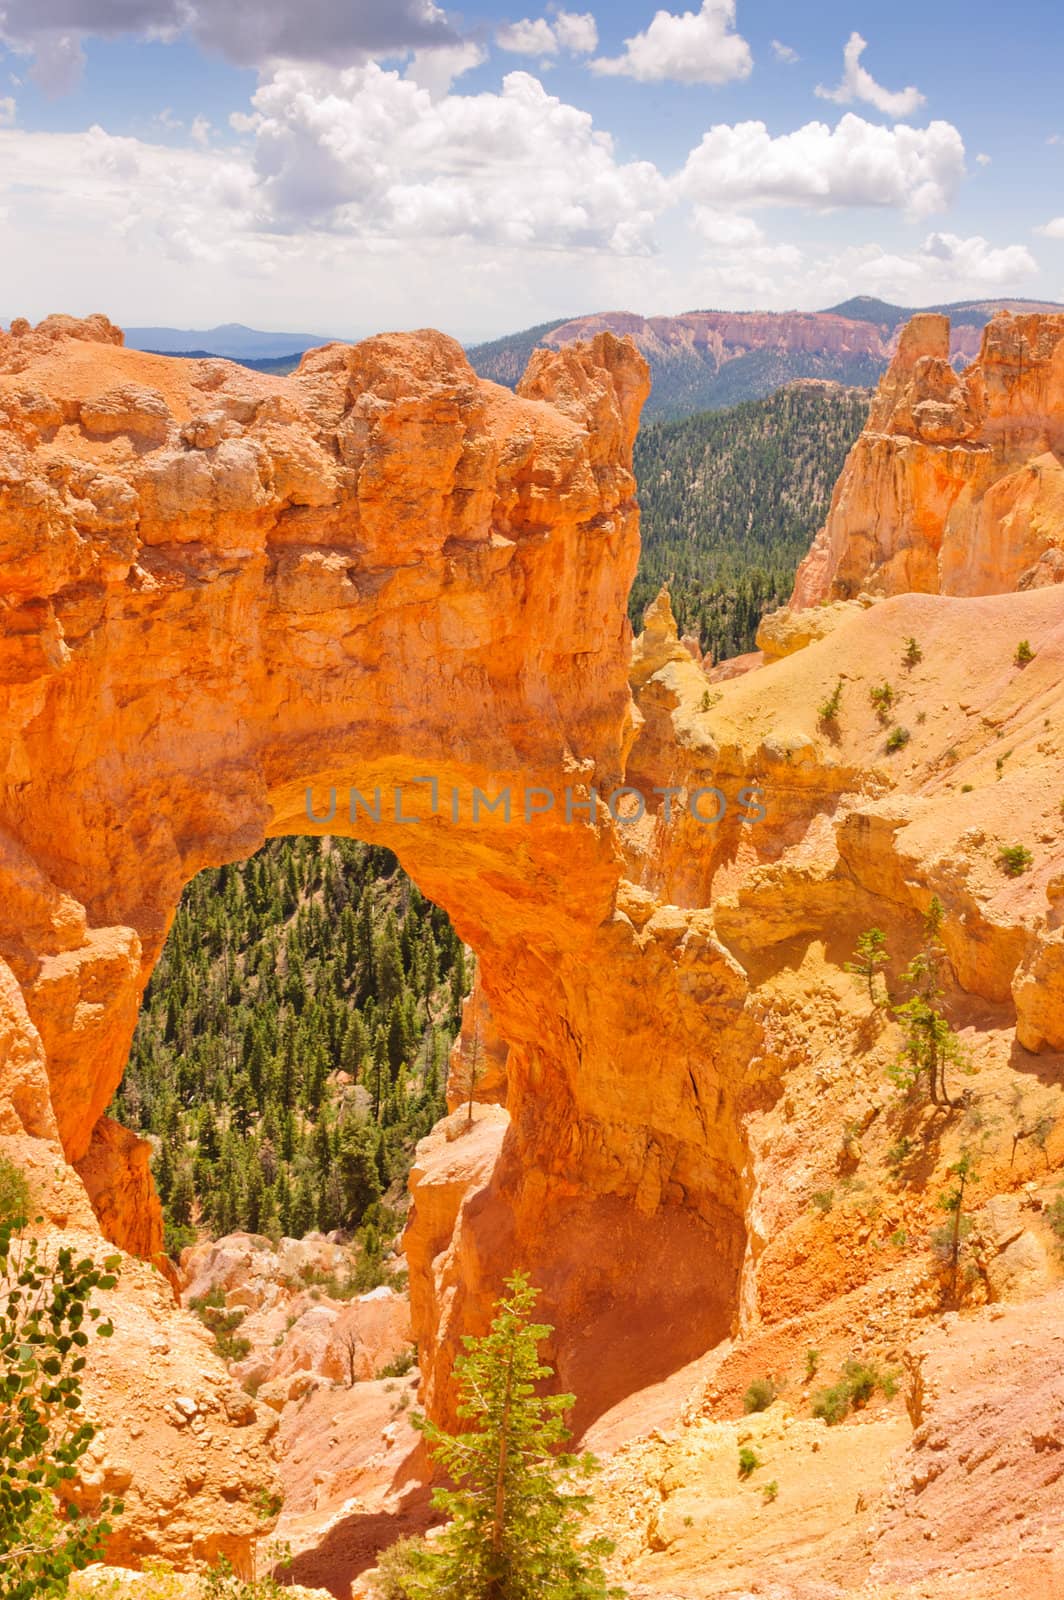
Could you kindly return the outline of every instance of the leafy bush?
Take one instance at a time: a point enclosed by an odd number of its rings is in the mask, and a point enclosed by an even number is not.
[[[914,636],[910,636],[907,640],[905,652],[903,656],[903,664],[910,669],[923,659],[923,652],[918,642]]]
[[[891,1170],[893,1177],[900,1178],[901,1170],[909,1160],[913,1152],[912,1139],[906,1135],[902,1135],[889,1147],[886,1158],[886,1163]]]
[[[398,1355],[393,1361],[381,1368],[376,1375],[378,1379],[401,1378],[407,1375],[417,1366],[418,1354],[416,1346],[410,1346]]]
[[[1058,1248],[1063,1259],[1064,1257],[1064,1195],[1059,1195],[1047,1210],[1047,1219],[1056,1237]]]
[[[766,1411],[776,1398],[778,1393],[777,1387],[771,1378],[763,1377],[754,1380],[748,1388],[744,1396],[743,1405],[745,1415]]]
[[[834,1202],[834,1190],[829,1190],[815,1192],[811,1197],[811,1204],[825,1215],[832,1210]]]
[[[820,1352],[812,1346],[806,1349],[805,1358],[805,1373],[806,1381],[811,1381],[816,1374],[819,1366],[820,1358]]]
[[[892,686],[888,682],[878,686],[872,687],[869,692],[870,701],[881,723],[886,723],[895,700],[895,694]]]
[[[850,1395],[848,1387],[843,1381],[821,1390],[812,1398],[812,1415],[823,1420],[831,1427],[844,1420],[850,1409]]]
[[[200,1592],[203,1600],[283,1600],[288,1588],[272,1573],[250,1579],[241,1578],[234,1571],[227,1559],[222,1557],[200,1579]],[[291,1550],[286,1544],[274,1544],[269,1547],[268,1554],[274,1568],[285,1568],[291,1564]]]
[[[818,718],[821,723],[828,724],[836,724],[841,706],[841,695],[844,681],[840,678],[837,682],[831,696],[818,706]]]
[[[118,1256],[109,1257],[100,1268],[89,1258],[76,1259],[71,1249],[60,1249],[52,1259],[43,1256],[37,1239],[16,1238],[10,1220],[0,1227],[0,1587],[6,1600],[35,1600],[66,1594],[68,1576],[98,1559],[101,1544],[111,1531],[110,1516],[121,1514],[121,1504],[104,1496],[93,1515],[81,1515],[64,1497],[98,1431],[82,1412],[82,1379],[91,1335],[109,1337],[113,1327],[90,1302],[95,1291],[114,1287]]]
[[[739,1462],[738,1473],[739,1477],[744,1480],[750,1477],[762,1464],[754,1449],[747,1444],[739,1448],[738,1457]]]
[[[418,1537],[408,1537],[398,1541],[379,1555],[377,1570],[374,1576],[375,1600],[416,1600],[420,1590],[407,1586],[412,1582],[416,1582],[420,1567],[418,1558],[426,1552],[426,1540]]]
[[[1026,846],[1019,844],[1001,847],[998,859],[1003,871],[1010,877],[1018,877],[1028,870],[1033,862],[1033,856],[1031,852]]]
[[[909,730],[901,726],[895,726],[887,737],[886,748],[887,753],[893,753],[902,748],[909,742],[911,735]]]
[[[0,1226],[8,1224],[22,1226],[29,1220],[30,1195],[27,1181],[21,1169],[6,1157],[0,1156]]]
[[[777,1500],[779,1490],[778,1480],[772,1480],[762,1486],[761,1492],[767,1504]]]
[[[213,1335],[217,1352],[225,1361],[240,1361],[251,1351],[251,1342],[245,1337],[237,1335],[236,1331],[244,1321],[247,1314],[243,1308],[226,1309],[225,1293],[221,1286],[216,1284],[204,1295],[190,1301],[189,1306]]]
[[[1034,653],[1028,640],[1025,639],[1020,641],[1016,649],[1014,660],[1014,664],[1020,667],[1027,666],[1034,658]]]
[[[866,1404],[877,1388],[888,1399],[892,1398],[897,1388],[896,1377],[891,1373],[882,1371],[873,1363],[862,1362],[852,1358],[845,1363],[839,1380],[833,1385],[820,1391],[812,1399],[812,1415],[825,1420],[830,1427],[842,1422],[852,1409],[860,1409]]]

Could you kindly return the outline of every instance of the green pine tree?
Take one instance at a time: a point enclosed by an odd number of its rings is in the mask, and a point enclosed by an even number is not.
[[[858,938],[853,960],[845,964],[845,970],[867,983],[869,999],[876,1005],[875,980],[878,970],[889,961],[885,934],[879,928],[872,928],[861,933]]]
[[[470,1425],[468,1431],[452,1436],[425,1419],[417,1419],[435,1458],[458,1488],[434,1491],[434,1504],[451,1519],[441,1538],[415,1553],[406,1586],[413,1600],[604,1600],[624,1593],[608,1586],[600,1561],[612,1548],[604,1539],[581,1540],[581,1525],[591,1500],[571,1484],[595,1469],[593,1457],[568,1455],[561,1448],[569,1437],[563,1418],[574,1402],[571,1395],[543,1396],[538,1390],[553,1371],[539,1359],[538,1348],[553,1330],[531,1320],[538,1293],[521,1272],[509,1278],[489,1333],[480,1338],[465,1338],[465,1353],[454,1363],[461,1398],[457,1415]]]

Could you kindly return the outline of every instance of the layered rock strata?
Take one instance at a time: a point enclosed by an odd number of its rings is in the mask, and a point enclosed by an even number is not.
[[[950,363],[950,328],[947,316],[923,313],[909,324],[875,398],[866,429],[854,447],[834,493],[829,518],[799,570],[791,603],[794,610],[855,596],[862,590],[884,595],[911,591],[980,596],[1064,581],[1064,315],[1002,314],[986,325],[977,359],[959,374]]]

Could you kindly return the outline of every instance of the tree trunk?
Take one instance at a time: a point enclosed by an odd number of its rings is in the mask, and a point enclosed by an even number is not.
[[[508,1430],[511,1407],[511,1395],[513,1375],[514,1353],[512,1347],[508,1358],[503,1406],[500,1421],[499,1442],[494,1513],[492,1522],[491,1541],[493,1554],[499,1555],[502,1551],[505,1513],[505,1480],[508,1444]]]

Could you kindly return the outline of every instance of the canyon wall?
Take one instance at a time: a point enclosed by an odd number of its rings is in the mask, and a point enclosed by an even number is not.
[[[861,589],[877,595],[914,591],[960,595],[992,594],[1064,581],[1064,315],[1005,315],[993,319],[984,330],[978,358],[960,374],[950,363],[950,325],[946,316],[926,314],[914,318],[901,337],[897,353],[876,394],[865,431],[855,445],[834,493],[828,521],[799,570],[790,606],[797,609],[855,596]]]
[[[648,378],[635,347],[612,336],[535,355],[516,395],[476,379],[458,346],[432,332],[312,351],[288,379],[128,352],[105,319],[14,324],[0,351],[0,1140],[30,1171],[38,1204],[58,1229],[106,1236],[150,1259],[160,1246],[143,1145],[107,1121],[141,999],[183,886],[200,868],[248,856],[268,837],[321,830],[388,845],[480,957],[460,1052],[479,1035],[500,1101],[454,1112],[418,1151],[406,1244],[424,1404],[453,1416],[452,1362],[462,1334],[484,1327],[501,1280],[519,1265],[539,1284],[561,1382],[577,1394],[577,1428],[726,1339],[789,1326],[871,1283],[884,1261],[864,1215],[811,1216],[810,1206],[886,1129],[885,1071],[900,1047],[843,970],[862,928],[885,929],[897,974],[916,949],[932,894],[944,903],[949,1002],[979,1064],[976,1094],[1054,1085],[1063,1039],[1064,588],[1048,582],[1061,521],[1044,511],[996,545],[982,507],[963,525],[952,488],[985,464],[1049,483],[1061,409],[1059,319],[1014,318],[987,330],[983,365],[947,378],[941,323],[921,321],[907,333],[799,588],[807,600],[860,587],[907,591],[833,606],[770,665],[716,684],[679,642],[666,596],[653,607],[634,653],[624,609],[639,550],[631,451]],[[141,1544],[120,1553],[202,1554],[210,1529],[238,1558],[260,1526],[253,1507],[270,1474],[233,1443],[235,1429],[262,1449],[270,1422],[225,1390],[220,1369],[183,1313],[164,1314],[163,1287],[147,1266],[129,1266],[129,1337],[115,1342],[105,1385],[135,1390],[146,1343],[174,1341],[176,1369],[206,1375],[189,1408],[137,1394],[145,1439],[158,1451],[189,1450],[196,1514],[176,1520],[134,1466],[125,1496]],[[956,594],[931,578],[935,520],[948,501],[952,571],[970,574]],[[869,496],[862,473],[879,484],[874,542],[846,531]],[[998,853],[1022,831],[1033,860],[1021,877],[1002,873]],[[930,1225],[934,1184],[899,1204],[907,1226]],[[991,1154],[983,1182],[1005,1188],[1027,1169]],[[892,682],[896,743],[869,691]],[[840,715],[824,719],[822,704],[840,683]],[[630,794],[592,811],[627,776]]]
[[[107,321],[53,319],[35,330],[17,321],[0,346],[0,668],[5,716],[0,754],[0,936],[6,1133],[63,1158],[80,1173],[102,1226],[117,1244],[157,1255],[158,1208],[144,1216],[143,1148],[117,1136],[104,1114],[121,1077],[143,987],[164,942],[182,886],[203,867],[248,856],[267,836],[309,831],[307,791],[325,830],[387,844],[478,953],[482,991],[508,1049],[509,1129],[489,1193],[470,1208],[444,1300],[424,1333],[427,1402],[446,1408],[453,1342],[481,1317],[509,1264],[534,1270],[559,1333],[559,1364],[590,1414],[720,1338],[734,1322],[744,1242],[743,1153],[733,1101],[746,1033],[731,1026],[741,976],[700,912],[633,921],[616,902],[623,858],[610,816],[578,807],[618,784],[634,732],[625,601],[639,553],[631,451],[648,378],[640,356],[614,337],[534,358],[516,396],[476,379],[456,344],[432,333],[313,351],[289,380],[256,375],[214,360],[183,362],[126,351]],[[508,790],[515,812],[472,811],[475,793]],[[656,974],[639,1005],[623,968]],[[611,1365],[597,1359],[602,1340],[616,1346]]]

